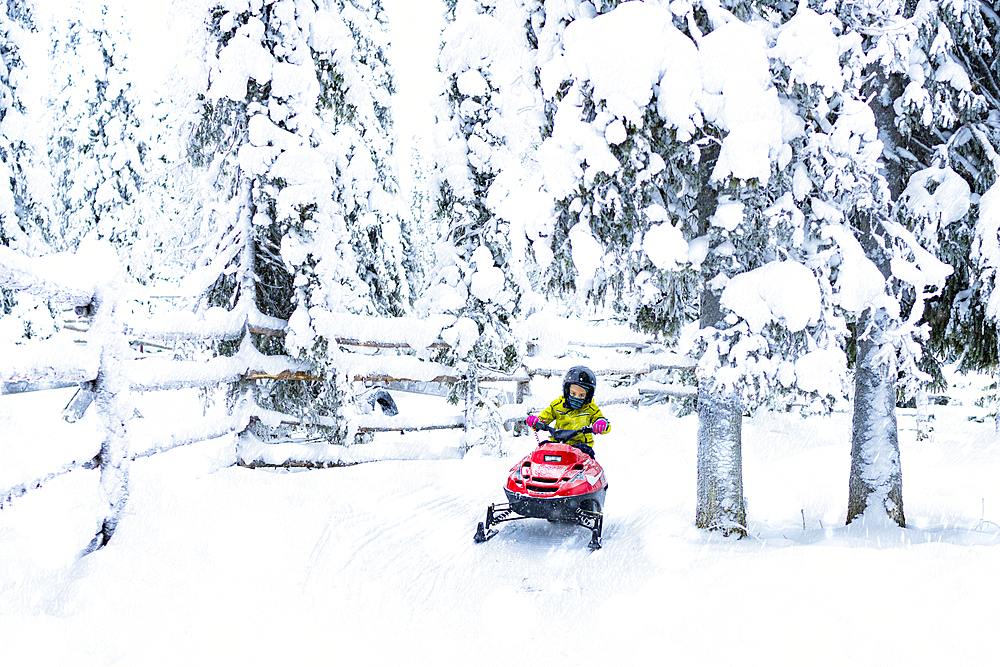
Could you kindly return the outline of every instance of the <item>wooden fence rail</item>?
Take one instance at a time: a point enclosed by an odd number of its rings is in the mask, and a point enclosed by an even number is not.
[[[71,328],[85,336],[85,343],[35,341],[0,354],[0,382],[6,391],[28,386],[80,386],[77,394],[63,413],[68,422],[80,418],[89,405],[96,405],[102,426],[100,452],[86,460],[66,462],[50,473],[0,489],[0,506],[56,477],[80,469],[99,469],[103,497],[108,499],[100,529],[85,553],[101,548],[112,536],[128,495],[129,462],[210,438],[246,433],[262,424],[325,429],[343,426],[330,416],[305,424],[293,416],[261,409],[249,397],[239,400],[226,415],[179,421],[171,432],[145,433],[131,411],[130,393],[210,387],[248,381],[319,382],[329,381],[290,357],[261,355],[246,342],[245,332],[274,336],[284,335],[286,322],[260,314],[251,304],[239,303],[230,311],[214,307],[203,314],[171,313],[146,317],[124,316],[124,270],[109,259],[115,254],[108,245],[100,267],[76,274],[101,276],[88,288],[67,284],[56,267],[62,260],[56,256],[34,260],[0,245],[0,286],[72,308],[80,319]],[[555,359],[529,356],[515,373],[504,373],[463,363],[451,366],[418,358],[416,354],[449,348],[441,333],[456,324],[456,317],[443,315],[426,318],[374,318],[340,313],[324,316],[323,335],[339,344],[337,377],[364,384],[465,385],[465,403],[461,418],[435,418],[424,416],[361,415],[351,420],[349,433],[410,432],[470,427],[471,413],[486,401],[482,388],[513,382],[513,401],[494,405],[494,418],[504,424],[519,423],[528,412],[543,408],[530,402],[531,380],[562,376],[570,365],[587,362],[586,358]],[[578,349],[626,350],[610,364],[592,363],[596,375],[608,378],[631,378],[631,386],[608,388],[601,404],[634,403],[652,396],[692,397],[694,388],[641,380],[658,371],[676,371],[691,366],[684,360],[647,351],[651,344],[632,333],[615,340],[608,338],[570,342],[567,346]],[[240,340],[245,342],[234,356],[217,356],[202,362],[172,360],[155,355],[135,358],[134,350],[167,350],[170,344]],[[63,254],[79,266],[86,260]]]
[[[688,385],[640,380],[657,371],[669,372],[689,370],[694,367],[689,360],[667,353],[645,353],[640,351],[654,345],[649,341],[640,344],[634,341],[589,343],[575,340],[566,345],[583,350],[588,348],[623,349],[629,353],[619,355],[610,365],[604,360],[590,365],[598,377],[634,381],[630,386],[602,389],[601,405],[626,404],[636,405],[642,401],[660,398],[696,398],[696,388]],[[456,384],[470,381],[469,374],[456,367],[449,372],[441,372],[442,365],[413,358],[401,365],[399,356],[348,355],[344,358],[351,360],[351,369],[360,369],[350,375],[354,381],[393,387],[399,391],[414,391],[415,387],[401,385]],[[534,378],[562,377],[573,364],[591,363],[587,358],[573,357],[557,360],[526,357],[518,371],[510,373],[482,370],[474,379],[480,386],[514,382],[513,402],[495,405],[500,422],[520,433],[523,420],[529,412],[537,412],[548,405],[531,401],[528,392]],[[465,402],[462,419],[441,423],[432,416],[412,419],[379,415],[361,415],[352,421],[351,433],[406,432],[467,428],[472,404]],[[387,342],[369,339],[359,344],[367,348],[383,348],[395,351],[418,352],[411,345],[397,341]],[[331,420],[328,424],[320,421],[309,425],[320,430],[339,426]],[[286,426],[303,425],[297,420],[286,415],[281,423]],[[394,373],[377,372],[372,369],[393,366]],[[352,340],[338,338],[346,346],[354,344]],[[433,345],[443,348],[448,346],[442,340]],[[294,465],[305,465],[304,461],[293,461]]]
[[[131,392],[206,387],[236,381],[256,372],[279,375],[283,372],[300,373],[308,369],[285,357],[268,357],[243,348],[233,357],[216,357],[205,363],[132,358],[131,340],[138,334],[163,341],[200,341],[229,339],[234,327],[248,327],[264,333],[276,333],[281,323],[257,314],[255,309],[239,307],[228,313],[217,308],[202,318],[181,314],[127,323],[123,314],[127,278],[109,244],[90,244],[86,253],[64,253],[33,259],[0,245],[0,286],[72,308],[85,325],[71,327],[87,336],[82,347],[72,340],[33,341],[0,352],[0,381],[5,386],[43,382],[51,386],[76,382],[80,389],[63,414],[69,422],[79,418],[90,404],[97,407],[101,427],[99,452],[83,460],[66,462],[52,472],[0,489],[0,506],[58,476],[80,469],[100,469],[101,496],[106,502],[97,533],[83,553],[102,548],[114,532],[128,497],[129,462],[202,440],[245,430],[254,408],[243,400],[226,416],[191,422],[180,420],[175,432],[145,434],[145,447],[134,452],[140,430],[135,424]],[[67,276],[86,276],[93,283],[85,289],[67,282]]]

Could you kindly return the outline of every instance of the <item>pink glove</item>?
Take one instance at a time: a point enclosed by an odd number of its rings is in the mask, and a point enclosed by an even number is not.
[[[526,418],[526,422],[529,427],[535,428],[540,420],[538,416],[530,415]]]
[[[592,430],[594,434],[601,434],[608,429],[608,422],[603,419],[599,419],[592,424]]]

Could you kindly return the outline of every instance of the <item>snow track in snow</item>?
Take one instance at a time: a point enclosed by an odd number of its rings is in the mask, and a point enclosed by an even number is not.
[[[992,427],[940,413],[935,444],[914,443],[902,416],[910,530],[840,525],[845,507],[850,414],[802,422],[783,414],[746,421],[743,441],[752,537],[731,540],[693,529],[695,417],[674,418],[665,410],[609,406],[613,430],[598,440],[596,449],[609,478],[603,549],[591,553],[587,529],[532,519],[508,523],[487,544],[475,544],[472,537],[490,502],[504,502],[502,484],[511,465],[535,443],[531,436],[504,442],[510,456],[382,462],[319,470],[250,469],[231,466],[233,445],[224,439],[180,448],[133,463],[129,504],[111,544],[81,560],[75,556],[93,533],[98,512],[97,471],[75,470],[18,499],[0,512],[0,644],[11,664],[136,665],[220,664],[259,665],[506,665],[528,661],[532,664],[730,664],[735,654],[746,664],[990,664],[989,643],[965,641],[992,633],[993,618],[981,612],[1000,598],[995,572],[999,531],[978,522],[984,495],[988,519],[1000,505],[1000,469]],[[920,642],[887,642],[892,637],[920,636]]]

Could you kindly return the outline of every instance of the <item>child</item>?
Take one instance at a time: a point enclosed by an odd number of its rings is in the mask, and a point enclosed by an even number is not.
[[[539,423],[552,424],[554,428],[571,430],[589,427],[593,434],[605,433],[609,431],[610,425],[601,412],[600,408],[593,402],[596,385],[596,376],[589,368],[582,366],[575,366],[566,373],[563,382],[563,395],[555,400],[537,416],[533,415],[528,416],[526,421],[529,426],[536,429]],[[592,433],[583,433],[575,436],[568,443],[596,459],[592,445],[594,440]]]

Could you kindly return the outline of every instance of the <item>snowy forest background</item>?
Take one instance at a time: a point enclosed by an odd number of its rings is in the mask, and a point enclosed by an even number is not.
[[[621,322],[689,358],[698,395],[698,527],[745,533],[740,446],[742,417],[762,409],[819,414],[853,402],[850,520],[872,510],[904,526],[895,406],[943,388],[942,364],[970,373],[996,367],[1000,253],[1000,68],[997,12],[987,1],[745,2],[522,0],[443,0],[435,66],[416,85],[434,109],[399,107],[394,73],[413,64],[393,61],[386,2],[378,0],[187,0],[159,8],[125,2],[8,0],[0,29],[0,153],[7,176],[0,191],[0,264],[10,277],[39,258],[55,256],[69,284],[95,281],[77,268],[119,262],[125,271],[114,285],[130,300],[127,309],[153,314],[166,303],[203,324],[223,322],[224,341],[184,346],[185,359],[280,357],[321,382],[234,382],[229,403],[325,424],[324,437],[343,445],[351,438],[342,419],[355,400],[336,339],[349,315],[381,318],[385,334],[422,321],[445,346],[416,350],[424,360],[461,368],[465,382],[455,391],[480,406],[476,377],[515,371],[551,316]],[[48,299],[13,289],[4,287],[0,339],[6,380],[17,378],[17,360],[33,341],[71,339],[66,313]],[[493,411],[472,410],[464,447],[489,447],[501,428]],[[108,491],[114,515],[124,500]]]

